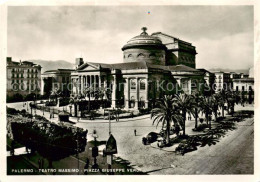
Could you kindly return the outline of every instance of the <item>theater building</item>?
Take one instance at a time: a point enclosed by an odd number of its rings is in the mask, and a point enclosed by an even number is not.
[[[142,108],[153,108],[155,101],[163,95],[179,92],[184,92],[190,94],[196,90],[199,83],[211,84],[206,81],[209,75],[204,72],[206,71],[195,69],[196,62],[195,58],[197,53],[195,48],[192,44],[160,32],[148,35],[145,26],[142,30],[141,34],[136,36],[131,39],[122,47],[123,61],[122,63],[111,64],[87,62],[84,63],[83,59],[76,59],[77,65],[76,70],[71,72],[71,80],[73,86],[71,96],[73,97],[79,95],[85,97],[85,89],[90,86],[94,90],[100,88],[104,88],[111,91],[104,94],[103,99],[110,103],[110,107],[114,108],[119,107],[126,109],[131,109],[136,110]],[[91,95],[91,100],[94,100],[94,94]],[[85,98],[84,100],[89,100]]]

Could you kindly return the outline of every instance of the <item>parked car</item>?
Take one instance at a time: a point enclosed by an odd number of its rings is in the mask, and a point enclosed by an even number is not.
[[[147,145],[156,141],[157,141],[157,139],[159,135],[158,133],[154,132],[150,132],[147,136],[142,138],[142,143],[145,145]]]

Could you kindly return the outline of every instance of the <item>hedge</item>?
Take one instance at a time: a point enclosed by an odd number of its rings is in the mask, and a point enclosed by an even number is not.
[[[8,122],[7,123],[7,128],[9,136],[14,140],[21,144],[26,146],[34,151],[38,151],[38,153],[44,157],[50,160],[48,161],[58,160],[85,150],[85,147],[87,143],[86,137],[88,131],[81,128],[66,125],[62,124],[57,124],[49,122],[43,120],[39,117],[35,119],[31,122],[31,119],[24,117],[21,115],[12,115],[8,114],[7,117]]]

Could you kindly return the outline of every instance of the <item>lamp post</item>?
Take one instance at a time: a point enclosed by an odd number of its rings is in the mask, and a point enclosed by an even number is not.
[[[80,171],[79,166],[79,146],[78,133],[78,127],[77,129],[77,140],[76,141],[77,147],[76,151],[77,149],[77,153],[78,165],[78,176],[79,174],[79,169]]]
[[[94,128],[92,136],[94,137],[94,147],[92,149],[92,157],[94,157],[94,163],[92,167],[93,169],[97,169],[98,168],[97,159],[98,153],[98,149],[97,145],[96,140],[98,137],[96,130]]]

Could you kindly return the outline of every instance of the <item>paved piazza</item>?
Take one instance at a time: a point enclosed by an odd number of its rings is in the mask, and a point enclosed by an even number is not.
[[[138,169],[139,169],[150,174],[253,174],[254,160],[254,121],[252,117],[243,121],[244,122],[237,123],[237,129],[228,132],[225,137],[220,139],[220,140],[216,145],[212,146],[199,147],[197,151],[191,152],[184,155],[178,155],[173,152],[164,151],[149,145],[146,146],[142,144],[142,137],[153,131],[159,132],[160,126],[156,129],[156,127],[152,125],[152,121],[148,115],[140,117],[126,120],[122,120],[118,122],[111,122],[112,133],[117,141],[118,149],[118,156],[128,161]],[[98,140],[108,140],[109,124],[106,120],[96,120],[92,121],[80,121],[75,125],[89,130],[88,139],[92,139],[91,135],[94,129],[97,129]],[[187,133],[191,135],[191,130],[194,126],[194,120],[186,122]],[[235,110],[247,109],[253,110],[253,106],[240,107],[242,106],[236,106]],[[17,103],[15,104],[8,104],[9,107],[14,107],[17,109],[21,109],[21,104]],[[134,136],[134,130],[137,129],[137,136]],[[37,115],[43,112],[37,111]],[[49,116],[47,112],[44,116]]]

